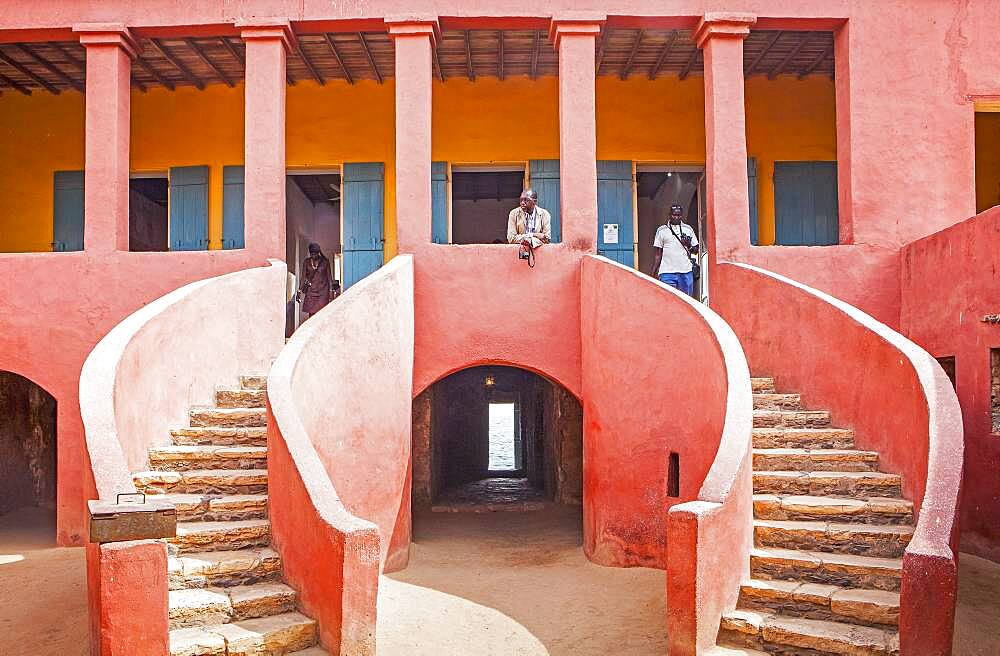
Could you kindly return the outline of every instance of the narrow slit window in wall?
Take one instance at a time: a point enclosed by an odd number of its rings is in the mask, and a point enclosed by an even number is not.
[[[675,452],[669,453],[667,484],[667,496],[677,498],[680,496],[679,489],[679,454]]]
[[[936,358],[936,359],[943,369],[951,382],[953,389],[957,389],[956,384],[956,361],[955,356],[944,356]]]
[[[993,348],[990,352],[990,359],[991,373],[990,380],[991,418],[992,432],[1000,435],[1000,348]]]

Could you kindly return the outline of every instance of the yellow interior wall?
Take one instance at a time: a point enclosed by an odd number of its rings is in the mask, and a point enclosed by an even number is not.
[[[773,178],[775,161],[836,161],[835,83],[827,76],[811,76],[802,80],[787,75],[769,81],[764,75],[748,78],[745,85],[745,96],[748,157],[757,157],[759,243],[764,246],[775,242],[775,211]]]
[[[49,250],[52,237],[52,171],[83,169],[83,95],[69,91],[59,96],[36,92],[31,98],[5,93],[0,100],[0,230],[0,250]],[[455,163],[515,162],[559,158],[558,78],[520,78],[434,81],[432,159]],[[222,218],[222,166],[243,163],[243,88],[212,84],[203,91],[152,89],[132,94],[132,170],[162,172],[173,166],[210,165],[210,248],[221,248]],[[332,81],[323,87],[306,80],[287,88],[286,155],[288,167],[329,168],[348,162],[384,162],[386,167],[386,258],[395,255],[394,86],[390,79],[385,83]],[[703,79],[666,77],[655,80],[600,77],[596,84],[597,158],[690,164],[705,162]],[[822,76],[804,80],[752,78],[746,86],[748,152],[758,158],[760,235],[762,243],[773,243],[774,221],[772,177],[774,160],[835,160],[836,147],[833,82]]]
[[[975,175],[976,197],[976,212],[981,212],[1000,203],[1000,112],[976,112],[975,117]]]
[[[8,91],[0,97],[0,252],[50,251],[53,237],[53,194],[54,172],[64,170],[82,170],[84,166],[84,95],[77,92],[64,92],[58,96],[38,91],[29,96]]]

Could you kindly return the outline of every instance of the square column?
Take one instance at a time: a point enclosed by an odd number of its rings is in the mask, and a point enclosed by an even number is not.
[[[399,253],[411,253],[432,241],[431,146],[432,140],[432,55],[439,29],[436,19],[399,19],[387,18],[388,29],[395,46],[395,169],[397,249]]]
[[[285,260],[286,188],[285,118],[286,108],[286,52],[294,38],[288,20],[278,18],[260,18],[238,24],[246,47],[245,104],[245,161],[244,207],[246,248],[267,257]]]
[[[84,248],[88,251],[106,252],[129,249],[128,227],[129,222],[130,106],[131,61],[137,51],[135,40],[127,28],[119,24],[81,24],[73,27],[86,51],[84,226]]]
[[[560,183],[562,238],[573,249],[595,252],[598,221],[597,203],[595,63],[596,43],[605,15],[587,15],[555,16],[549,32],[559,56]]]
[[[721,260],[730,260],[738,251],[749,249],[750,244],[746,133],[745,118],[743,60],[743,42],[756,20],[752,14],[708,13],[701,20],[695,32],[695,42],[704,52],[707,199],[707,245],[710,266]]]

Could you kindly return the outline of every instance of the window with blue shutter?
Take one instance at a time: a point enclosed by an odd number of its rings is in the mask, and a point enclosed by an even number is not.
[[[833,245],[839,243],[838,197],[837,190],[837,162],[775,162],[774,178],[776,245]]]
[[[58,252],[83,250],[84,234],[84,171],[56,171],[54,175],[53,216],[53,235],[52,250]]]
[[[548,211],[551,216],[551,239],[553,243],[561,242],[560,181],[560,165],[559,160],[530,160],[529,165],[529,184],[538,196],[538,205]]]
[[[345,163],[343,173],[343,263],[342,286],[345,290],[382,266],[384,258],[384,163]]]
[[[599,254],[629,267],[634,267],[633,194],[632,161],[597,161],[598,209],[597,241]]]
[[[245,247],[244,220],[244,166],[224,166],[223,171],[223,226],[222,249],[240,249]]]
[[[172,251],[208,250],[208,166],[172,167],[169,172],[169,244]]]

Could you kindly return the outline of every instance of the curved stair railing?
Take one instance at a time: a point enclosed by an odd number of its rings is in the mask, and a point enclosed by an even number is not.
[[[79,394],[93,498],[114,502],[117,494],[136,492],[131,472],[146,469],[148,447],[169,444],[169,428],[183,420],[192,404],[212,399],[217,382],[251,371],[263,371],[282,343],[286,266],[272,259],[268,266],[249,269],[191,283],[161,297],[122,320],[93,349],[81,369]],[[138,654],[164,656],[168,653],[167,554],[163,541],[141,541],[87,545],[87,557],[92,653],[105,655]]]
[[[286,580],[297,589],[304,611],[319,621],[321,642],[332,654],[374,655],[378,576],[389,558],[404,559],[409,542],[409,472],[413,357],[413,256],[397,256],[301,325],[271,367],[267,385],[269,415],[268,428],[269,505],[272,536],[282,558]]]
[[[829,295],[772,272],[749,265],[726,262],[717,266],[712,304],[732,326],[755,368],[774,376],[780,388],[799,389],[812,405],[831,408],[834,418],[854,428],[858,447],[878,451],[887,468],[903,475],[903,494],[912,501],[917,522],[914,534],[903,555],[899,627],[900,650],[903,655],[950,654],[957,587],[957,518],[964,445],[961,411],[951,383],[935,359],[916,344],[859,309]]]

